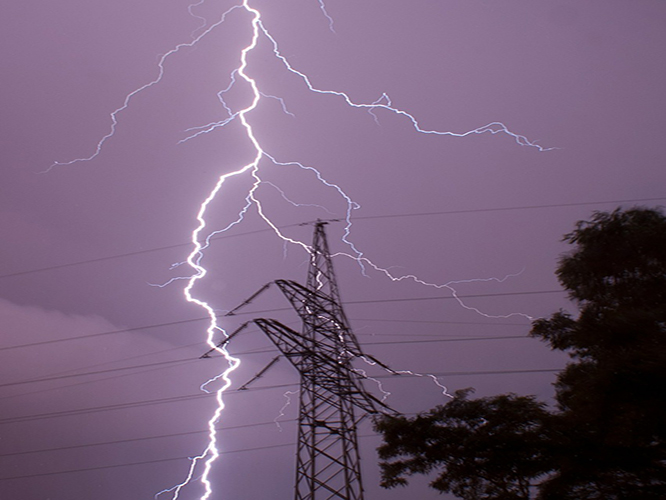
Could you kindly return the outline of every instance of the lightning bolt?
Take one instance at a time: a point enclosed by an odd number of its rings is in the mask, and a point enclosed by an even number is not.
[[[334,25],[334,21],[327,11],[325,4],[323,0],[318,0],[320,8],[321,11],[328,21],[329,23],[329,28],[331,32],[335,33]]]
[[[426,281],[412,274],[400,275],[395,275],[385,268],[380,267],[365,257],[358,257],[342,252],[331,255],[334,257],[339,256],[353,259],[361,262],[367,265],[379,273],[384,275],[393,282],[410,281],[426,287],[437,289],[446,289],[450,291],[452,296],[462,308],[470,311],[487,318],[498,319],[506,319],[514,317],[522,317],[532,322],[535,318],[522,312],[514,312],[502,315],[493,315],[486,313],[479,309],[469,305],[461,299],[453,285],[469,283],[495,282],[502,283],[511,278],[519,276],[525,271],[523,270],[517,273],[507,275],[501,278],[494,277],[476,278],[460,280],[454,280],[440,284]]]
[[[280,424],[280,420],[285,414],[287,408],[291,405],[292,401],[292,396],[299,394],[299,391],[286,391],[282,396],[286,399],[284,404],[279,411],[278,415],[275,417],[274,422],[276,425],[280,432],[282,432],[282,427]]]
[[[110,113],[110,129],[98,142],[92,154],[64,162],[55,162],[45,170],[91,161],[101,154],[105,144],[115,135],[119,116],[138,94],[158,84],[163,77],[167,60],[182,49],[193,47],[222,24],[236,11],[248,16],[251,29],[251,40],[240,52],[238,66],[230,73],[228,86],[216,94],[227,116],[218,121],[187,129],[187,135],[179,142],[186,142],[224,127],[238,120],[254,152],[251,161],[231,172],[220,175],[212,189],[200,205],[196,215],[197,224],[191,235],[192,250],[183,263],[176,263],[173,268],[186,263],[192,270],[192,275],[174,278],[161,286],[165,286],[176,280],[187,280],[183,291],[185,300],[202,308],[209,317],[209,325],[206,331],[207,344],[225,358],[227,369],[202,385],[202,391],[217,384],[215,392],[217,407],[208,421],[208,445],[200,454],[190,459],[190,466],[184,480],[177,485],[161,492],[157,496],[170,492],[172,500],[176,500],[184,488],[196,479],[204,486],[204,493],[199,500],[208,500],[213,492],[209,477],[214,463],[220,456],[217,444],[216,426],[225,407],[223,394],[231,385],[231,375],[242,362],[227,351],[226,344],[215,340],[221,335],[229,336],[219,324],[213,307],[193,294],[196,284],[206,276],[207,270],[202,264],[204,252],[210,245],[211,238],[230,229],[243,221],[246,214],[253,208],[273,232],[287,244],[293,244],[310,253],[311,249],[306,243],[286,237],[264,211],[258,192],[262,183],[277,189],[285,201],[294,205],[301,206],[287,197],[279,187],[261,179],[261,166],[267,164],[279,168],[298,168],[336,192],[346,205],[342,241],[351,251],[334,255],[354,259],[365,274],[369,268],[396,282],[410,280],[424,286],[449,290],[462,307],[488,317],[507,317],[518,315],[533,319],[525,314],[515,313],[503,316],[491,316],[464,303],[454,288],[455,284],[486,281],[504,281],[513,275],[502,278],[485,278],[436,284],[421,279],[414,275],[397,276],[370,261],[351,241],[352,212],[360,207],[336,184],[327,180],[316,168],[294,161],[281,161],[263,149],[248,118],[264,99],[279,100],[284,113],[292,116],[281,98],[261,92],[258,81],[247,74],[248,55],[257,48],[261,36],[268,41],[275,57],[289,73],[296,75],[310,92],[341,101],[344,105],[370,113],[375,121],[379,123],[378,112],[382,111],[408,121],[417,133],[462,138],[477,134],[506,135],[518,144],[543,152],[553,149],[544,147],[522,135],[514,132],[501,122],[492,122],[472,130],[457,132],[424,128],[414,115],[393,105],[389,96],[384,92],[375,101],[367,103],[354,102],[345,92],[320,88],[314,85],[309,76],[295,68],[281,52],[277,41],[264,26],[260,11],[250,5],[250,0],[243,0],[223,13],[217,21],[207,26],[207,21],[194,13],[194,8],[203,4],[205,0],[200,0],[188,7],[190,14],[202,22],[192,33],[192,40],[176,46],[160,57],[157,64],[158,72],[155,78],[126,95],[122,105]],[[208,227],[206,215],[210,205],[220,194],[228,180],[244,176],[250,178],[251,184],[237,218],[222,229],[212,229]],[[246,85],[250,90],[250,103],[242,109],[234,110],[226,103],[225,96],[235,85]],[[328,21],[330,30],[334,32],[333,18],[329,15],[323,0],[317,0],[322,13]],[[446,396],[447,390],[434,376],[401,371],[412,375],[431,376]],[[388,398],[388,394],[380,385],[379,390]],[[204,470],[197,472],[201,463]],[[370,365],[375,362],[365,359]]]
[[[409,375],[417,377],[429,377],[433,382],[441,391],[441,394],[452,399],[454,397],[448,392],[448,388],[440,382],[436,375],[430,374],[425,374],[416,372],[409,370],[395,370],[386,366],[381,367],[386,371],[394,375]],[[364,370],[360,369],[353,369],[363,377],[375,383],[382,394],[382,402],[386,401],[391,395],[390,391],[385,390],[382,383],[378,379],[368,376]],[[369,359],[365,355],[360,358],[367,364],[371,366],[376,366],[378,365],[377,361]]]

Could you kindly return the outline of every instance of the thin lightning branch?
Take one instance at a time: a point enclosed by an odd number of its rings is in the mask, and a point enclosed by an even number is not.
[[[292,116],[290,117],[295,117],[296,115],[288,110],[285,103],[284,99],[280,97],[268,94],[261,92],[261,95],[264,97],[273,99],[278,101],[281,105],[283,112],[287,115]]]
[[[326,180],[318,170],[313,167],[307,166],[301,163],[293,161],[289,162],[281,162],[267,154],[266,155],[275,165],[282,166],[296,166],[301,169],[312,172],[316,176],[318,181],[324,185],[335,190],[346,201],[345,222],[344,234],[341,239],[344,243],[350,247],[356,256],[359,263],[363,269],[362,259],[363,253],[355,247],[355,245],[348,239],[351,232],[352,223],[351,219],[353,210],[359,209],[360,205],[354,201],[344,192],[340,186]]]
[[[177,498],[178,493],[179,492],[175,491],[182,487],[181,485],[177,485],[172,487],[171,488],[165,489],[155,494],[154,497],[157,500],[161,495],[174,492],[175,496],[171,498]],[[198,477],[197,480],[201,480],[201,477]],[[190,460],[194,460],[191,457]],[[188,476],[188,480],[189,482],[189,478]]]
[[[191,34],[191,38],[195,40],[196,36],[195,33],[202,29],[206,27],[207,21],[205,18],[194,13],[194,8],[204,4],[206,0],[200,0],[196,3],[188,5],[188,11],[190,16],[201,21],[201,23]]]
[[[417,377],[429,377],[439,389],[441,389],[443,395],[450,398],[454,397],[448,392],[448,388],[440,382],[436,375],[430,374],[426,374],[415,372],[408,370],[395,370],[384,365],[380,367],[394,375],[409,375]],[[383,388],[383,384],[378,379],[368,376],[364,370],[360,369],[353,369],[365,378],[374,382],[383,396],[381,401],[383,402],[390,397],[391,393]],[[372,360],[365,356],[361,356],[361,358],[364,362],[373,367],[379,364],[376,360]]]
[[[118,122],[117,119],[118,114],[127,109],[133,97],[145,90],[159,83],[162,79],[165,71],[164,64],[169,57],[182,49],[195,46],[200,40],[213,31],[226,20],[226,16],[234,10],[241,7],[237,5],[224,12],[220,20],[213,24],[191,42],[185,43],[181,43],[160,57],[158,64],[158,76],[153,80],[134,90],[127,95],[122,105],[110,114],[111,122],[111,126],[109,132],[100,139],[97,144],[94,153],[87,157],[78,158],[65,162],[55,162],[46,169],[43,173],[47,173],[57,166],[64,166],[71,165],[82,162],[87,162],[96,158],[101,152],[104,145],[115,133]]]
[[[556,148],[545,148],[521,135],[511,131],[501,122],[492,122],[481,127],[475,129],[460,133],[449,131],[444,131],[424,129],[413,115],[403,110],[392,106],[390,100],[385,93],[380,99],[372,103],[356,103],[344,92],[332,90],[323,90],[315,87],[311,82],[308,76],[294,68],[285,57],[281,53],[277,42],[261,23],[258,24],[265,36],[269,39],[273,46],[273,51],[276,57],[283,63],[287,70],[300,77],[310,91],[321,94],[332,95],[342,98],[350,107],[356,108],[373,110],[378,109],[384,109],[390,112],[408,119],[416,130],[421,133],[463,138],[475,134],[481,134],[488,133],[493,134],[503,133],[513,138],[519,145],[533,147],[543,152],[555,149]],[[383,103],[384,97],[387,102]]]
[[[196,132],[178,141],[179,144],[184,143],[201,135],[207,134],[232,122],[239,114],[237,111],[235,114],[227,104],[223,96],[232,89],[236,82],[236,75],[239,69],[234,69],[230,76],[230,83],[226,88],[218,92],[217,95],[218,99],[228,114],[227,118],[217,122],[213,122],[206,125],[193,127],[186,129],[186,132]]]
[[[321,209],[325,211],[332,216],[336,215],[331,211],[324,206],[317,204],[307,204],[294,202],[293,200],[289,199],[282,189],[273,183],[269,181],[263,181],[262,184],[268,185],[274,188],[281,196],[285,201],[295,207],[313,207]]]
[[[399,375],[409,375],[419,377],[427,377],[431,379],[435,385],[441,389],[443,395],[452,399],[454,397],[448,392],[448,388],[440,382],[438,378],[433,374],[428,373],[426,374],[419,373],[408,370],[398,370],[394,372]]]
[[[502,283],[510,278],[520,276],[524,271],[524,269],[517,273],[507,275],[502,278],[493,277],[483,278],[477,278],[461,280],[454,280],[441,284],[428,282],[412,274],[397,276],[391,273],[388,269],[380,267],[365,257],[360,257],[340,252],[332,255],[332,257],[345,257],[356,260],[360,260],[376,271],[384,275],[394,282],[407,281],[411,281],[420,285],[437,289],[448,289],[460,306],[467,310],[488,318],[499,319],[506,319],[517,316],[525,318],[532,322],[535,318],[524,313],[516,312],[503,315],[494,315],[488,314],[475,307],[467,305],[458,295],[454,285],[466,283],[470,283],[493,282]]]
[[[292,401],[291,396],[297,395],[300,391],[286,391],[283,395],[287,401],[285,403],[279,411],[279,414],[275,417],[274,422],[281,433],[282,427],[279,421],[286,413],[286,409],[290,406]]]
[[[372,359],[368,359],[366,356],[362,356],[362,360],[369,365],[374,366],[381,364],[381,367],[386,371],[394,375],[409,375],[417,377],[427,377],[432,379],[435,385],[441,389],[444,396],[451,398],[454,397],[448,392],[448,388],[440,382],[437,376],[429,373],[426,374],[415,372],[408,370],[395,370]],[[374,381],[378,386],[380,390],[384,395],[383,401],[391,395],[391,393],[383,389],[380,381],[374,378],[368,377],[369,379]]]
[[[323,0],[318,0],[319,5],[322,12],[324,16],[325,16],[329,23],[329,28],[331,32],[335,33],[334,25],[334,21],[332,17],[328,14],[325,4]]]
[[[371,380],[377,385],[378,389],[382,394],[381,402],[385,402],[391,395],[391,393],[385,390],[383,386],[382,382],[368,375],[366,371],[362,369],[356,368],[352,368],[352,370],[360,375],[365,379]],[[363,356],[362,359],[371,366],[376,366],[374,365],[378,364],[370,360]]]
[[[386,105],[391,106],[391,101],[387,94],[386,93],[382,93],[382,95],[375,101],[371,103],[373,107],[380,104],[384,101]],[[369,108],[368,113],[372,116],[374,120],[377,125],[380,125],[378,117],[374,111],[374,108]]]

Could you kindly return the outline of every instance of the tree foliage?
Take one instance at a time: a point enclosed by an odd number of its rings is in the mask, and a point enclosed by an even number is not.
[[[441,472],[430,486],[442,492],[450,492],[463,499],[470,500],[481,498],[528,499],[530,482],[547,468],[547,459],[543,449],[540,431],[548,414],[543,405],[530,396],[503,395],[493,398],[467,399],[470,390],[456,391],[454,398],[447,404],[411,419],[404,417],[387,417],[376,421],[376,429],[384,436],[385,444],[378,449],[380,458],[409,457],[402,460],[383,463],[383,486],[388,487],[408,484],[405,475],[426,474],[436,469]]]
[[[560,260],[556,275],[579,309],[575,318],[564,310],[534,322],[530,335],[548,343],[552,349],[566,351],[573,361],[559,374],[555,384],[557,408],[549,411],[533,398],[506,395],[469,401],[466,393],[458,393],[451,402],[412,419],[384,417],[375,423],[385,442],[379,450],[382,461],[383,485],[389,487],[406,484],[406,474],[437,472],[432,487],[468,500],[528,499],[533,495],[542,500],[625,500],[666,498],[666,218],[660,210],[638,208],[595,213],[590,221],[578,222],[574,231],[563,238],[575,248]]]

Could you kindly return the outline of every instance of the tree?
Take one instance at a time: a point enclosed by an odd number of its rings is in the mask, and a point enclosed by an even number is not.
[[[405,475],[427,474],[438,468],[439,474],[430,486],[442,492],[449,492],[466,500],[473,500],[481,498],[515,500],[529,499],[530,481],[549,469],[548,462],[540,434],[544,421],[548,416],[545,406],[530,396],[503,395],[492,398],[467,399],[470,390],[457,391],[451,402],[411,419],[404,417],[383,417],[375,421],[375,427],[383,436],[385,443],[378,450],[380,458],[408,457],[401,460],[382,463],[383,487],[391,487],[408,484]]]
[[[630,499],[666,498],[666,294],[666,218],[660,210],[636,209],[609,213],[595,213],[591,221],[578,223],[575,230],[563,239],[576,246],[575,250],[561,259],[556,276],[580,309],[576,320],[563,311],[534,323],[531,334],[548,342],[552,348],[567,351],[574,361],[556,379],[556,398],[559,411],[553,436],[558,467],[541,489],[541,499]]]
[[[532,492],[540,500],[629,500],[666,498],[666,218],[660,210],[638,208],[595,213],[590,221],[578,222],[574,231],[563,238],[575,248],[561,259],[555,274],[579,309],[576,319],[564,310],[534,322],[530,335],[548,342],[551,348],[567,352],[573,361],[559,374],[555,384],[557,408],[547,412],[542,403],[512,395],[468,401],[462,393],[446,405],[412,419],[383,417],[375,424],[386,442],[379,448],[384,486],[406,485],[405,475],[435,471],[439,474],[431,486],[469,500],[529,499]],[[489,434],[479,418],[489,423],[504,420],[504,426]],[[455,464],[476,464],[478,468],[456,469]],[[525,437],[528,450],[521,446],[520,438]],[[525,488],[532,480],[537,488]],[[487,488],[489,482],[502,488]]]

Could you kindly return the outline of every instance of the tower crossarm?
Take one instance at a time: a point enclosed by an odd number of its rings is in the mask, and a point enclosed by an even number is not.
[[[314,384],[339,397],[348,399],[356,406],[365,412],[370,414],[385,413],[391,413],[394,411],[365,389],[362,382],[362,376],[352,368],[347,357],[341,357],[331,346],[321,345],[325,342],[318,342],[316,346],[311,340],[276,320],[259,318],[253,321],[270,339],[300,373],[302,377],[310,379]]]
[[[306,331],[317,332],[327,332],[330,336],[335,338],[338,343],[342,345],[341,349],[357,356],[363,356],[359,343],[350,327],[341,305],[332,297],[320,290],[312,290],[295,281],[287,280],[276,280],[275,283],[289,301],[305,325]]]

